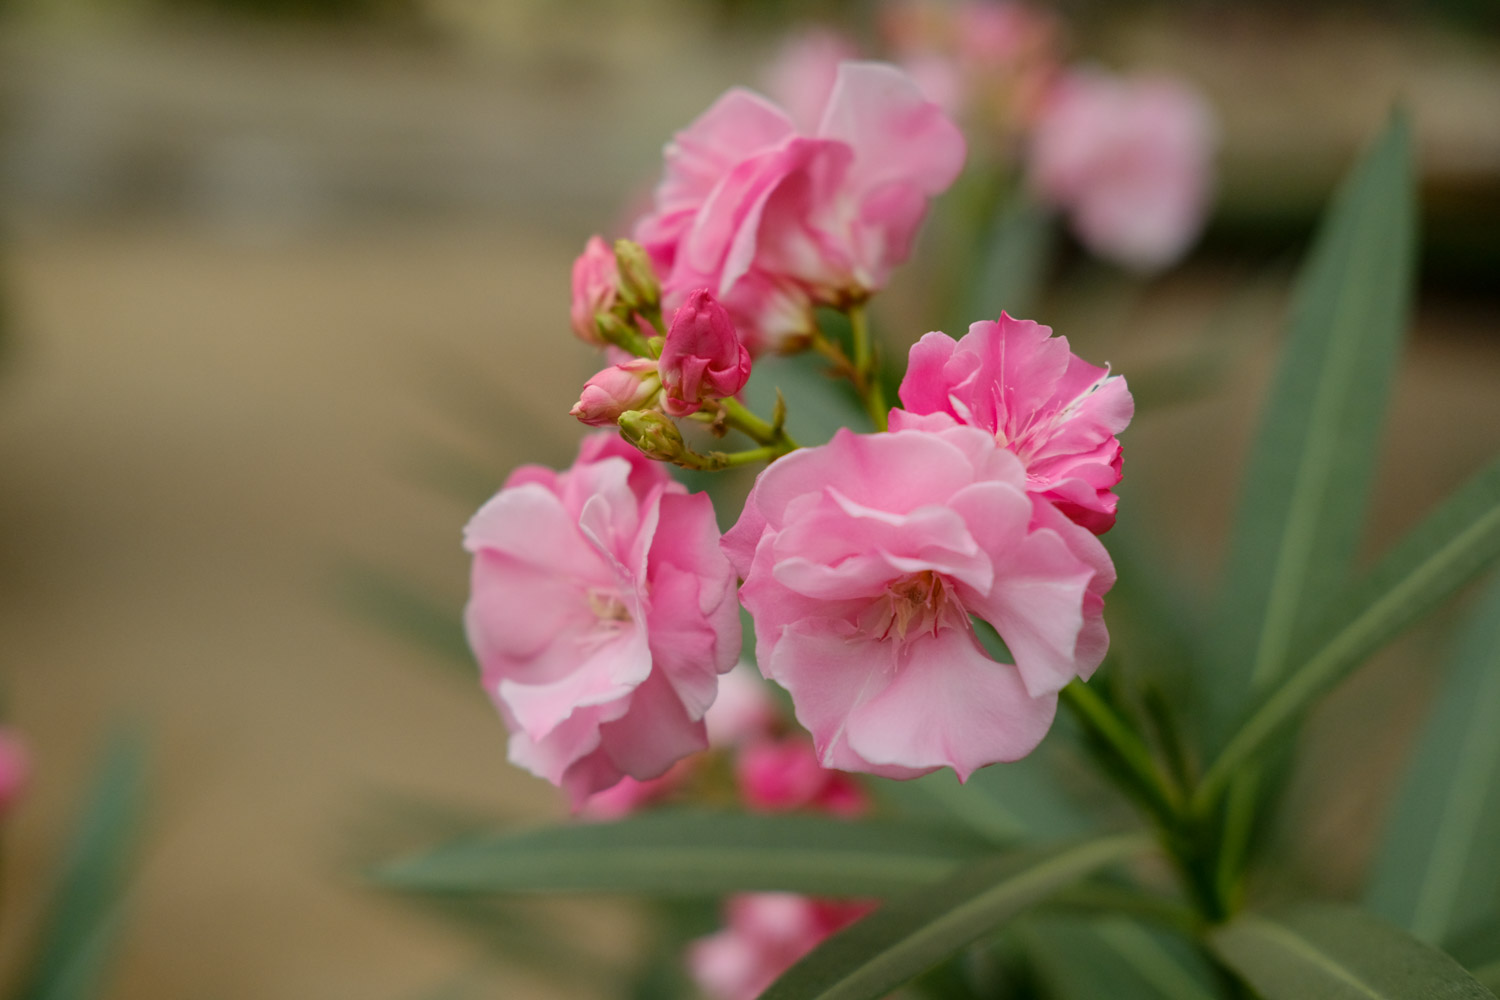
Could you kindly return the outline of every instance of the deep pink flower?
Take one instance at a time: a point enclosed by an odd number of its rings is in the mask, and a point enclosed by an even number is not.
[[[1116,437],[1130,421],[1135,406],[1123,378],[1083,361],[1071,352],[1066,338],[1051,336],[1051,328],[1026,320],[1015,320],[1003,312],[997,322],[976,322],[958,342],[940,332],[927,333],[912,349],[899,394],[906,411],[892,410],[891,429],[945,427],[946,421],[927,419],[928,414],[984,429],[1020,458],[1026,469],[1028,488],[1055,503],[1067,516],[1098,534],[1108,530],[1115,521],[1117,498],[1112,489],[1121,479],[1121,447]]]
[[[873,903],[820,900],[787,893],[753,893],[734,896],[726,904],[727,927],[715,934],[693,942],[688,951],[687,962],[695,982],[711,1000],[755,1000],[772,982],[826,938],[873,910]]]
[[[868,810],[869,802],[864,789],[848,774],[823,767],[811,742],[799,734],[776,741],[759,741],[748,744],[740,752],[736,761],[736,774],[743,798],[751,811],[766,812],[811,809],[846,817],[858,816]]]
[[[6,814],[22,794],[29,779],[31,771],[30,755],[26,743],[15,729],[7,726],[0,726],[0,816]]]
[[[1044,104],[1032,138],[1030,161],[1031,181],[1041,196],[1066,212],[1076,235],[1091,251],[1136,270],[1152,271],[1167,267],[1181,257],[1202,228],[1210,200],[1216,128],[1211,110],[1200,94],[1181,81],[1163,77],[1120,78],[1095,71],[1079,71],[1060,80]]]
[[[1088,677],[1108,648],[1102,597],[1114,581],[1113,566],[1098,539],[1028,492],[1025,471],[1016,455],[997,446],[992,433],[950,422],[943,430],[860,435],[841,429],[828,445],[793,452],[762,472],[738,522],[724,537],[724,549],[745,581],[740,597],[754,619],[761,672],[790,691],[798,719],[812,734],[823,766],[907,779],[949,765],[962,780],[980,766],[1025,756],[1044,737],[1055,711],[1056,693],[1075,677]],[[1016,664],[998,663],[984,651],[969,616],[992,624],[1007,645]]]
[[[655,397],[661,385],[656,362],[646,358],[633,358],[628,361],[605,368],[588,380],[581,391],[579,400],[569,413],[586,425],[600,427],[614,425],[623,412],[644,407]]]
[[[590,344],[601,345],[605,343],[598,329],[595,318],[598,314],[611,312],[618,294],[619,274],[614,250],[597,235],[589,239],[583,252],[574,262],[572,273],[572,293],[570,315],[572,328],[579,338]]]
[[[692,291],[674,314],[664,341],[659,362],[662,383],[665,389],[663,404],[667,412],[677,416],[685,416],[697,411],[703,401],[734,396],[743,388],[751,373],[751,359],[748,351],[740,341],[730,316],[705,288]]]
[[[673,308],[696,288],[708,287],[730,312],[752,354],[809,331],[813,303],[839,305],[883,287],[892,268],[904,260],[931,198],[949,187],[963,164],[964,141],[956,126],[897,68],[877,63],[843,62],[815,129],[802,133],[785,111],[760,96],[740,88],[729,91],[667,146],[665,174],[656,191],[653,211],[636,223],[636,238],[646,246],[663,278],[663,302]]]
[[[702,717],[716,695],[717,675],[733,667],[740,645],[733,572],[720,552],[712,505],[705,494],[689,495],[658,466],[625,456],[619,436],[607,433],[586,440],[576,464],[561,473],[535,466],[517,468],[501,491],[481,508],[465,528],[465,547],[474,554],[471,594],[465,613],[466,631],[482,669],[484,686],[510,728],[510,760],[566,790],[576,803],[628,776],[642,781],[660,776],[677,760],[708,745]]]

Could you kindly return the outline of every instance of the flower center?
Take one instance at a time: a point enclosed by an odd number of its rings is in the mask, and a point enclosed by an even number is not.
[[[632,620],[628,609],[618,592],[610,589],[591,587],[585,592],[590,609],[595,616],[600,627],[613,631],[628,625]]]
[[[943,576],[931,570],[925,570],[899,578],[890,584],[884,596],[877,601],[878,615],[873,630],[881,641],[892,638],[903,641],[910,635],[937,635],[940,630],[955,623],[949,619],[956,615],[963,620],[964,613],[960,603]]]

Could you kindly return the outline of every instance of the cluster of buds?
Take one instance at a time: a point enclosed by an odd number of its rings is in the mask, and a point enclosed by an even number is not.
[[[689,450],[673,418],[697,417],[718,434],[727,426],[722,401],[731,400],[744,388],[751,371],[751,358],[727,311],[706,288],[691,291],[666,324],[661,310],[660,285],[643,247],[629,240],[618,240],[613,249],[595,235],[574,264],[571,318],[575,334],[597,346],[612,346],[633,356],[606,368],[588,380],[570,414],[593,427],[618,426],[624,438],[652,459],[696,467],[720,467],[726,459],[721,453],[698,455]]]

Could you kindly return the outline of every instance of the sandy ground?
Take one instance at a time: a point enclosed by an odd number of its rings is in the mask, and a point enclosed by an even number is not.
[[[465,588],[459,529],[479,496],[518,461],[566,461],[577,432],[562,414],[590,363],[565,330],[568,265],[591,221],[619,199],[668,126],[653,124],[620,163],[559,125],[544,148],[459,147],[436,159],[461,177],[501,164],[539,181],[542,195],[507,194],[467,221],[451,205],[352,225],[338,212],[306,222],[298,150],[255,177],[281,180],[247,192],[235,175],[209,172],[197,210],[149,183],[121,189],[123,209],[71,220],[22,205],[0,263],[15,343],[0,374],[0,653],[9,717],[33,739],[38,767],[30,797],[7,822],[6,904],[0,916],[0,964],[11,969],[81,787],[114,723],[133,720],[149,732],[152,807],[115,981],[115,998],[418,997],[477,968],[475,951],[437,926],[370,897],[348,868],[358,829],[378,793],[401,792],[507,815],[556,815],[554,792],[504,764],[503,730],[471,681],[427,651],[392,638],[351,611],[346,600],[350,567],[376,568],[457,609]],[[1500,447],[1500,348],[1490,310],[1430,302],[1397,391],[1373,535],[1387,538]],[[1268,354],[1253,348],[1209,400],[1141,417],[1129,442],[1141,506],[1169,525],[1162,555],[1200,574],[1210,568]],[[382,153],[462,126],[431,113],[461,99],[512,129],[539,116],[484,74],[435,81],[423,66],[317,69],[304,51],[276,88],[317,81],[294,136],[345,117],[332,93],[418,94],[397,118],[429,129],[340,152],[351,163],[373,158],[364,189],[389,193],[432,166]],[[1213,320],[1243,276],[1200,269],[1159,286],[1104,324],[1095,302],[1096,343],[1122,372],[1172,355]],[[1358,870],[1340,838],[1378,816],[1380,783],[1372,778],[1321,796],[1310,856],[1333,865],[1328,884],[1345,888]],[[1398,686],[1394,695],[1362,687],[1335,705],[1331,762],[1421,707]],[[171,75],[150,76],[151,48],[123,71],[95,58],[96,87],[170,88]],[[260,121],[250,96],[259,68],[229,64],[204,76],[240,98],[244,121]],[[620,921],[591,907],[569,911],[608,952],[629,944]],[[515,972],[477,980],[482,995],[544,997],[563,994]],[[1243,336],[1263,339],[1281,306],[1275,293],[1256,301]],[[676,124],[702,100],[686,88],[651,114]],[[202,92],[170,98],[179,125],[195,121]],[[141,176],[177,178],[156,145]],[[595,101],[577,100],[550,113],[608,117]],[[1374,755],[1374,778],[1390,774],[1400,742]],[[30,163],[69,163],[66,140],[83,128]],[[702,81],[735,70],[698,55]],[[107,97],[71,104],[62,108],[129,109]],[[1086,307],[1059,303],[1079,329],[1091,323]],[[1397,682],[1422,666],[1381,668]],[[402,84],[401,72],[429,81],[427,91]],[[215,52],[190,47],[188,58],[211,64]]]

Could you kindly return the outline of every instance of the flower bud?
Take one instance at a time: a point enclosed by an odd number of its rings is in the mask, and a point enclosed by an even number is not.
[[[619,294],[619,271],[614,254],[602,238],[596,235],[590,238],[583,253],[575,260],[572,273],[572,294],[570,316],[573,331],[586,342],[600,347],[605,343],[598,326],[601,317],[610,316]]]
[[[680,416],[695,412],[703,401],[733,396],[743,388],[751,372],[750,354],[741,343],[728,313],[705,288],[690,293],[684,303],[675,313],[663,344],[660,360],[661,377],[665,390],[664,406],[669,413]]]
[[[625,411],[640,409],[648,405],[660,388],[656,362],[639,358],[604,369],[588,380],[570,414],[589,426],[612,426]]]
[[[632,311],[652,310],[660,304],[660,285],[647,252],[639,243],[626,239],[616,240],[614,251],[619,278],[619,296]]]
[[[661,461],[675,462],[687,455],[688,450],[678,428],[670,418],[658,411],[633,410],[623,413],[617,421],[622,436],[649,458]]]

